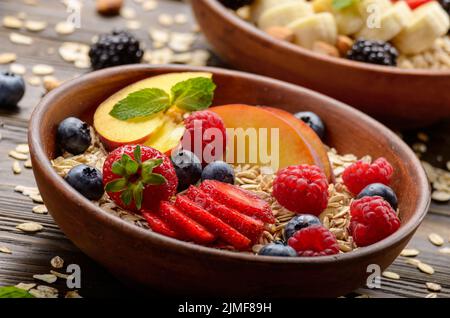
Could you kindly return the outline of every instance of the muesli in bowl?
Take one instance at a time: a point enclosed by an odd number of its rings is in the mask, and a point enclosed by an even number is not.
[[[341,57],[360,62],[411,69],[449,70],[450,66],[450,39],[448,35],[450,27],[450,3],[446,0],[309,0],[218,0],[229,8],[237,11],[238,15],[273,37],[290,42],[318,53],[336,57]]]
[[[186,72],[159,75],[135,83],[119,91],[98,106],[94,116],[93,127],[74,117],[67,118],[59,124],[56,138],[62,154],[51,161],[53,167],[72,187],[106,211],[136,225],[170,237],[210,247],[260,255],[295,257],[323,256],[349,252],[375,243],[394,233],[400,226],[395,193],[389,186],[394,170],[385,158],[373,159],[369,156],[358,158],[352,154],[342,155],[322,142],[326,128],[320,117],[311,112],[300,112],[294,115],[276,108],[236,104],[210,107],[216,86],[210,73]]]

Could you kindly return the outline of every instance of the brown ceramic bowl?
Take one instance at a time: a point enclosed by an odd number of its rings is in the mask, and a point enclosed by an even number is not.
[[[450,116],[450,95],[447,90],[450,80],[450,71],[408,70],[392,67],[379,66],[321,55],[287,42],[275,39],[226,9],[216,0],[196,0],[191,2],[196,18],[203,32],[215,51],[224,61],[239,69],[280,79],[313,89],[349,104],[387,123],[405,127],[422,126]]]
[[[345,294],[365,284],[367,276],[366,269],[369,264],[378,264],[383,270],[395,259],[408,242],[426,214],[429,203],[428,182],[419,162],[411,150],[395,134],[379,123],[360,112],[334,100],[300,87],[267,78],[240,72],[210,68],[194,68],[179,66],[153,67],[142,65],[113,68],[88,74],[67,83],[47,95],[36,109],[30,121],[29,138],[34,172],[39,189],[51,214],[64,233],[84,252],[123,280],[153,287],[157,290],[186,295],[260,295],[297,297],[302,296],[336,296]],[[395,176],[393,186],[399,197],[402,225],[399,230],[388,238],[371,246],[346,254],[316,258],[292,258],[264,257],[218,250],[176,240],[134,226],[102,210],[72,189],[52,168],[49,160],[55,157],[55,133],[58,123],[69,116],[77,116],[91,122],[93,110],[107,97],[130,83],[158,74],[193,70],[213,72],[215,81],[218,86],[214,104],[242,103],[280,107],[288,111],[311,110],[319,114],[327,125],[328,133],[326,142],[343,153],[353,153],[360,156],[369,154],[375,157],[385,156],[395,168]]]

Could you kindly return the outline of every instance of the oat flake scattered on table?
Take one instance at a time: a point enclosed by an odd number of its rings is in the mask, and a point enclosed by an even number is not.
[[[384,271],[382,274],[382,276],[389,279],[398,280],[400,279],[400,275],[396,273],[388,271]]]
[[[12,254],[12,251],[8,248],[5,246],[1,246],[0,244],[0,253],[8,254]]]
[[[427,282],[426,285],[427,289],[429,289],[431,291],[437,292],[441,291],[442,288],[440,284],[435,283],[431,282]]]
[[[12,43],[24,45],[30,45],[34,42],[32,38],[28,36],[22,34],[16,33],[10,33],[9,38]]]
[[[33,233],[35,233],[43,230],[43,226],[41,224],[34,222],[24,222],[26,223],[22,223],[16,226],[16,228],[24,232]]]
[[[402,250],[402,251],[400,255],[406,257],[414,257],[420,254],[420,251],[416,249],[406,249]]]
[[[16,61],[17,57],[18,56],[14,53],[0,53],[0,65],[3,64],[8,64],[13,62]]]
[[[57,278],[55,275],[51,274],[36,274],[32,276],[34,277],[32,278],[51,284],[55,282],[56,282]]]
[[[440,235],[435,233],[430,233],[432,234],[429,234],[428,238],[431,243],[436,246],[442,246],[444,244],[444,240]]]
[[[16,285],[15,286],[15,287],[28,291],[35,287],[37,285],[34,283],[21,283],[23,282],[20,283]]]

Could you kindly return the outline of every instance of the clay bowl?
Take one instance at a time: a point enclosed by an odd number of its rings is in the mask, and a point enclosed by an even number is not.
[[[84,252],[124,281],[152,287],[156,290],[185,295],[280,296],[296,297],[305,296],[336,296],[345,294],[365,284],[367,276],[366,269],[369,264],[377,264],[383,269],[391,264],[408,242],[426,214],[429,203],[429,191],[426,176],[414,154],[394,133],[366,115],[339,102],[304,88],[263,77],[240,72],[211,68],[197,68],[178,66],[153,67],[142,65],[113,68],[88,74],[67,83],[45,96],[33,114],[30,122],[29,137],[34,172],[39,189],[51,214],[64,233]],[[213,72],[215,81],[218,86],[214,104],[242,103],[280,107],[288,111],[312,110],[318,113],[326,123],[328,131],[326,142],[341,152],[386,157],[395,168],[394,188],[399,196],[402,226],[394,235],[374,245],[346,254],[316,258],[296,258],[262,257],[212,249],[168,238],[134,226],[102,210],[72,189],[52,168],[49,160],[56,155],[55,133],[58,123],[69,116],[77,116],[90,121],[94,109],[107,97],[130,83],[158,74],[193,70]]]
[[[273,38],[249,23],[244,21],[229,10],[225,9],[217,0],[194,0],[191,4],[200,27],[217,54],[226,62],[239,69],[272,77],[297,84],[320,92],[349,104],[387,123],[405,127],[423,126],[444,118],[450,117],[450,95],[447,90],[450,80],[450,71],[407,70],[391,67],[379,66],[320,55],[290,43]]]

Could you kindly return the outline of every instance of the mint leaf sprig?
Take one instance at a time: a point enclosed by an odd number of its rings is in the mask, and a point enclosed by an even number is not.
[[[354,0],[333,0],[332,3],[332,5],[333,9],[337,10],[341,10],[349,7],[353,5]]]
[[[216,86],[211,79],[203,77],[197,77],[178,83],[172,87],[170,95],[161,89],[155,88],[147,88],[131,93],[125,98],[116,103],[109,114],[115,118],[124,121],[139,118],[144,118],[167,110],[172,106],[176,106],[181,109],[189,111],[196,111],[208,108],[212,103]]]
[[[3,298],[34,298],[34,296],[27,291],[14,286],[2,286],[4,287],[0,287],[0,299]]]

